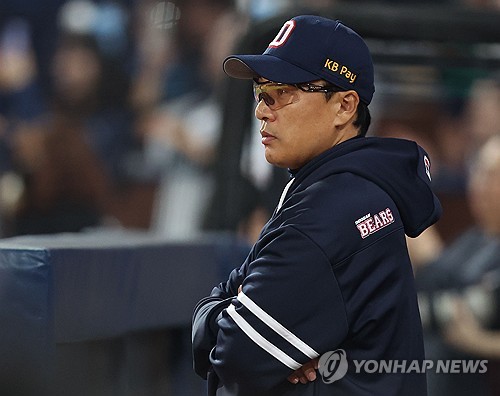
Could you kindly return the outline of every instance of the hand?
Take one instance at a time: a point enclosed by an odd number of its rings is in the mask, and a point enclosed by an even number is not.
[[[314,381],[317,379],[316,371],[318,367],[319,358],[316,358],[308,362],[298,369],[286,379],[293,384],[297,384],[299,381],[303,384]]]
[[[287,379],[290,383],[296,384],[300,381],[303,384],[316,380],[316,369],[318,369],[319,358],[316,358],[306,363],[289,376]],[[242,290],[242,284],[238,288],[238,295]]]
[[[316,358],[306,363],[289,376],[287,380],[293,384],[297,384],[299,381],[303,384],[316,380],[316,371],[318,368],[319,358]],[[238,295],[242,290],[242,284],[238,288]]]

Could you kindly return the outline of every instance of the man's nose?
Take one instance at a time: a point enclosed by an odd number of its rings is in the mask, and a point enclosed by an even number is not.
[[[260,100],[257,105],[255,110],[255,114],[256,118],[262,121],[266,121],[272,118],[273,118],[273,113],[269,107],[265,102],[264,100]]]

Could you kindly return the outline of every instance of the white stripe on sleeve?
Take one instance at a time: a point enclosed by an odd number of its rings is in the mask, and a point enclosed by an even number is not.
[[[304,354],[310,358],[313,359],[319,356],[320,354],[296,336],[277,321],[261,308],[252,300],[242,292],[240,292],[237,298],[244,306],[258,318],[279,335]]]
[[[236,311],[234,305],[230,304],[228,308],[227,307],[227,312],[235,322],[242,331],[253,341],[259,346],[278,360],[293,370],[296,370],[302,366],[288,355],[280,349],[270,342],[260,334]]]

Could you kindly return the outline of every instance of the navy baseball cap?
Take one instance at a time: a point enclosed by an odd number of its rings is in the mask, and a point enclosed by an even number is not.
[[[276,82],[295,84],[323,79],[345,90],[356,90],[361,100],[368,105],[371,101],[375,90],[374,85],[374,74],[372,58],[366,44],[358,34],[338,20],[333,20],[318,16],[302,15],[293,18],[286,22],[264,52],[260,55],[231,55],[224,60],[223,66],[225,73],[232,77],[242,79],[249,79],[260,77]]]

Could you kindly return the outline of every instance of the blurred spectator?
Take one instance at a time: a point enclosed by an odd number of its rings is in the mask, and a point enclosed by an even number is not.
[[[0,235],[4,234],[8,226],[4,223],[12,212],[22,190],[22,182],[14,170],[11,148],[14,140],[15,131],[20,128],[28,128],[45,109],[44,104],[44,96],[39,83],[38,67],[32,45],[30,24],[23,18],[9,18],[0,25]]]
[[[219,100],[222,67],[222,61],[229,52],[245,25],[245,21],[232,9],[230,1],[190,1],[181,2],[180,17],[171,33],[174,41],[166,43],[177,47],[176,58],[166,61],[165,84],[157,105],[148,110],[155,101],[143,102],[143,116],[139,128],[144,139],[146,160],[161,174],[161,183],[155,206],[152,229],[169,238],[191,238],[201,231],[204,213],[213,189],[212,165],[221,124],[222,112]],[[173,14],[167,14],[169,19],[175,20],[175,9],[171,9]],[[156,95],[149,95],[150,100]]]
[[[133,134],[131,129],[132,115],[127,106],[128,78],[118,64],[104,55],[97,45],[96,41],[92,36],[71,34],[62,37],[52,62],[52,111],[57,115],[67,118],[77,128],[79,124],[85,128],[86,140],[104,164],[104,172],[114,180],[119,180],[124,174],[124,156],[134,146]]]
[[[475,226],[466,231],[453,243],[444,249],[438,257],[417,271],[417,282],[427,345],[427,359],[462,359],[471,358],[468,353],[475,353],[475,357],[490,358],[500,356],[485,352],[483,342],[488,342],[488,338],[473,340],[471,336],[461,339],[458,335],[463,335],[467,328],[477,335],[482,328],[487,332],[500,329],[500,319],[498,308],[500,300],[500,134],[492,137],[480,148],[477,159],[472,169],[468,190],[470,204],[475,221]],[[429,377],[430,395],[491,395],[494,389],[488,381],[495,377],[494,361],[489,363],[489,375],[469,374],[460,376],[434,375]],[[459,295],[465,302],[469,306],[479,323],[472,322],[463,309],[457,310],[454,302]],[[460,323],[461,315],[465,315],[463,324]],[[496,344],[495,349],[500,349]]]
[[[118,67],[108,61],[99,50],[92,36],[67,34],[61,37],[51,63],[52,86],[48,112],[35,124],[17,129],[10,140],[15,169],[22,175],[24,182],[24,191],[12,220],[11,234],[33,234],[72,231],[79,231],[87,227],[102,225],[105,218],[113,212],[113,202],[121,182],[127,177],[123,167],[126,162],[126,155],[136,146],[131,130],[132,118],[126,106],[127,81]]]

